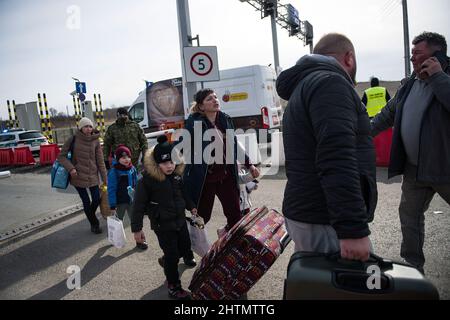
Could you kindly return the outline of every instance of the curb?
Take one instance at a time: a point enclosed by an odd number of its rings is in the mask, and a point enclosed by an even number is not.
[[[0,233],[0,249],[14,242],[22,239],[55,225],[83,212],[83,207],[81,203],[78,204],[74,205],[54,211],[39,219],[21,226],[15,228],[9,231],[5,231]]]

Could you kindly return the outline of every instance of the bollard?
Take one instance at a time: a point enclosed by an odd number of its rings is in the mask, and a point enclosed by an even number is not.
[[[8,112],[9,117],[8,128],[11,129],[14,127],[14,122],[12,117],[11,110],[10,102],[11,101],[7,100],[7,104]]]
[[[97,96],[98,95],[94,94],[94,101],[96,113],[94,114],[96,114],[95,119],[96,117],[96,123],[97,127],[96,128],[97,130],[101,131],[101,127],[100,112],[98,108],[97,100]]]
[[[15,100],[12,100],[13,108],[15,123],[15,127],[18,128],[19,128],[19,123],[17,115],[16,108]]]
[[[47,102],[46,98],[46,94],[44,93],[43,92],[43,96],[45,112],[47,122],[47,126],[48,138],[49,143],[53,143],[52,128],[51,121],[48,110]]]
[[[101,131],[104,136],[106,130],[105,129],[105,124],[104,113],[102,107],[101,96],[102,95],[98,94],[99,101],[99,105],[101,117]]]
[[[42,104],[41,97],[40,93],[38,93],[38,102],[40,118],[41,126],[41,130],[43,134],[47,137],[48,137],[47,128],[45,121]]]
[[[75,95],[71,96],[73,97],[74,113],[75,120],[77,128],[78,128],[79,124],[77,114],[77,108]]]

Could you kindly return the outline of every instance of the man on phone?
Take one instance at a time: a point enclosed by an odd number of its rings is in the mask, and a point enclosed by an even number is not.
[[[440,34],[429,32],[424,32],[413,39],[412,60],[414,71],[394,97],[371,122],[373,137],[394,125],[389,170],[388,174],[389,178],[403,174],[402,193],[399,211],[403,239],[401,246],[401,256],[408,262],[424,272],[425,257],[423,252],[424,236],[424,214],[436,192],[450,205],[450,71],[447,54],[447,44],[445,38]]]

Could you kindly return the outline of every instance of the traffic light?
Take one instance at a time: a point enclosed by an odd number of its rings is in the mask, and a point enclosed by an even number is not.
[[[293,36],[299,33],[300,31],[300,26],[298,25],[290,25],[289,28],[289,36]]]
[[[313,26],[307,21],[304,22],[305,30],[305,44],[308,45],[312,44],[313,42]]]
[[[263,3],[263,17],[272,16],[273,14],[276,18],[277,14],[277,0],[264,0]]]

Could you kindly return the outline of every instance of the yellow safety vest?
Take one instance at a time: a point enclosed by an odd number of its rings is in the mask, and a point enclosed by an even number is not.
[[[373,87],[366,90],[365,91],[366,96],[367,98],[367,102],[366,107],[369,117],[373,117],[378,114],[381,110],[386,104],[386,88],[382,87]]]

